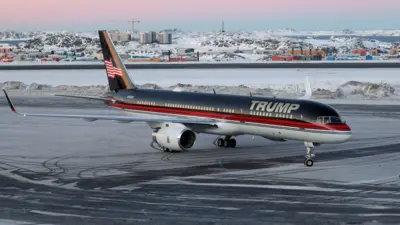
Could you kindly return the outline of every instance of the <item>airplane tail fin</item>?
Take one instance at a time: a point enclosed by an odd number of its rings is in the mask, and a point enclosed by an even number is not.
[[[107,74],[109,85],[110,91],[116,91],[126,89],[137,89],[137,88],[130,79],[127,71],[125,66],[120,58],[110,37],[108,32],[104,30],[100,30],[99,32],[100,43],[104,60],[105,67]]]

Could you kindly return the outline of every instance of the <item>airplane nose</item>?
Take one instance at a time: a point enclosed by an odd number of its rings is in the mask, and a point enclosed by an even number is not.
[[[343,141],[349,141],[347,140],[351,139],[352,135],[352,131],[350,126],[347,124],[346,123],[344,129],[343,129],[346,133],[347,134],[343,135]]]
[[[338,132],[338,135],[335,137],[337,138],[336,140],[341,143],[344,142],[348,141],[352,136],[352,132],[351,128],[348,124],[342,123],[344,124],[335,124],[329,125],[329,128],[333,131],[337,131],[334,133]]]
[[[347,132],[344,136],[343,134],[343,141],[347,141],[351,139],[352,137],[352,132],[351,131]]]
[[[352,133],[351,127],[347,124],[343,124],[345,125],[345,130],[349,132],[350,133]]]

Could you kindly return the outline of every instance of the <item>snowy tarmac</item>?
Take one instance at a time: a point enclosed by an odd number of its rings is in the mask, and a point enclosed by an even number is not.
[[[27,221],[40,224],[249,224],[400,224],[400,134],[398,129],[400,124],[400,106],[363,106],[341,105],[337,107],[354,131],[353,139],[347,143],[335,145],[325,145],[317,148],[314,168],[306,168],[303,164],[305,149],[303,144],[298,142],[273,142],[262,138],[247,136],[238,137],[238,146],[234,149],[218,149],[211,144],[215,136],[199,135],[195,148],[183,153],[164,153],[150,147],[151,131],[145,123],[122,124],[109,121],[86,122],[81,120],[66,119],[62,120],[19,117],[11,113],[1,98],[0,114],[0,219],[8,220]],[[93,114],[119,114],[115,111],[96,103],[86,107],[82,104],[74,104],[74,100],[48,98],[46,103],[31,97],[27,100],[20,97],[14,97],[14,103],[20,112],[29,112]]]

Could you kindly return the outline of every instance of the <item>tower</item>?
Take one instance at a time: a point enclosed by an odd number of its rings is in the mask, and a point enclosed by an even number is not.
[[[132,39],[134,35],[134,24],[136,23],[140,23],[140,21],[138,20],[134,20],[134,19],[133,17],[131,21],[127,21],[130,22],[131,22],[132,26],[132,31],[131,29],[132,35]]]

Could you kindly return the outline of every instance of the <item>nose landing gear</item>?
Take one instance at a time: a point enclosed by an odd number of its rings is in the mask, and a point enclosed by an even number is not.
[[[310,142],[304,142],[305,146],[307,150],[307,152],[305,156],[306,160],[305,158],[304,165],[306,165],[308,167],[312,167],[314,163],[312,159],[312,157],[315,157],[315,154],[313,154],[314,148],[315,148],[314,143]]]

